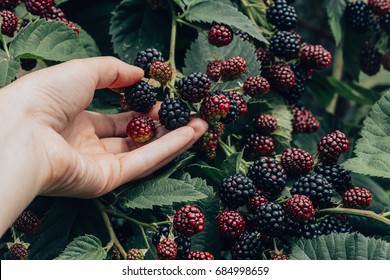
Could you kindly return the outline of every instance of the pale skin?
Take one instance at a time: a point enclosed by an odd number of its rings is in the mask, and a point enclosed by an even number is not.
[[[146,115],[158,120],[158,104],[145,114],[131,112],[112,115],[106,115],[85,110],[93,98],[95,89],[124,87],[138,82],[143,76],[142,70],[111,57],[101,57],[71,61],[28,74],[0,90],[0,118],[1,122],[0,139],[0,237],[9,228],[17,217],[37,195],[88,198],[98,197],[111,191],[124,183],[141,178],[160,168],[191,147],[207,129],[207,123],[199,119],[194,119],[186,126],[170,132],[159,126],[156,140],[143,145],[132,142],[126,135],[125,130],[128,122],[137,115]]]

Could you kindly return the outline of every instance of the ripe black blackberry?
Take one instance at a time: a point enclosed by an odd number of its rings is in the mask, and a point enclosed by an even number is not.
[[[25,211],[18,217],[14,223],[14,227],[21,233],[32,235],[36,233],[39,229],[41,224],[41,219],[33,212],[29,210],[28,210],[26,211]]]
[[[283,235],[286,227],[287,217],[284,211],[282,206],[278,204],[273,202],[269,202],[260,206],[255,213],[252,221],[255,229],[261,233],[267,235],[271,237],[279,237]]]
[[[315,172],[324,176],[327,181],[332,184],[333,188],[339,193],[343,193],[348,189],[352,187],[352,180],[350,175],[350,171],[348,171],[343,168],[338,164],[337,163],[333,164],[325,164],[321,163],[323,164],[318,164],[315,168]]]
[[[249,200],[249,199],[253,197],[255,193],[255,186],[250,178],[249,178],[238,173],[230,176],[223,179],[221,185],[219,193],[220,193],[220,198],[223,205],[230,209],[236,209],[241,206],[245,205]]]
[[[0,9],[11,10],[12,10],[18,6],[20,3],[21,5],[21,0],[1,0],[0,3]]]
[[[179,80],[177,87],[179,93],[183,100],[188,101],[192,103],[197,103],[202,101],[202,99],[210,95],[211,80],[209,79],[207,74],[199,72],[195,72]]]
[[[242,233],[237,242],[233,244],[232,249],[231,247],[232,258],[238,260],[258,260],[262,259],[263,246],[260,238],[260,234],[253,232],[249,232],[245,231],[247,232]]]
[[[315,207],[323,208],[329,206],[332,197],[334,193],[334,190],[332,186],[321,174],[317,174],[313,173],[314,174],[308,174],[300,177],[293,185],[291,190],[291,194],[298,194],[305,195],[311,199]]]
[[[379,22],[380,22],[380,26],[385,33],[389,36],[390,34],[390,12],[388,12],[386,13],[380,17]]]
[[[160,225],[162,226],[159,226],[158,230],[152,237],[152,243],[156,248],[159,242],[160,242],[162,237],[168,237],[170,230],[169,226],[165,225]]]
[[[178,249],[176,259],[181,260],[187,259],[188,256],[190,252],[191,244],[191,238],[180,234],[177,234],[175,238],[175,242],[177,243],[178,247]]]
[[[240,236],[245,229],[246,223],[244,218],[239,212],[232,210],[223,210],[219,215],[217,219],[217,222],[218,228],[220,232],[225,238],[230,239],[235,239]]]
[[[175,98],[171,98],[163,101],[160,108],[159,113],[159,119],[161,124],[165,126],[169,130],[173,130],[183,126],[187,125],[190,119],[190,111],[186,104],[180,100]]]
[[[345,10],[345,17],[347,26],[356,31],[357,32],[361,33],[365,32],[369,30],[373,24],[374,20],[372,11],[371,10],[367,4],[363,1],[358,1],[356,2],[349,2],[346,7]]]
[[[338,233],[351,233],[355,231],[352,226],[350,222],[344,218],[340,218],[333,216],[328,216],[319,222],[319,227],[318,232],[319,230],[319,235],[327,235],[333,232]]]
[[[218,47],[226,46],[227,45],[231,43],[233,39],[233,32],[230,26],[224,24],[220,24],[214,23],[216,24],[213,24],[208,33],[208,39],[209,43]]]
[[[21,243],[13,243],[13,244],[9,246],[9,254],[10,254],[12,259],[15,260],[26,260],[28,257],[29,256],[28,251],[28,246],[25,245],[27,244]]]
[[[328,163],[336,163],[338,160],[341,154],[349,150],[350,143],[346,135],[338,130],[335,131],[322,137],[317,144],[318,153],[318,157],[321,162]]]
[[[274,158],[266,157],[262,157],[257,160],[249,167],[247,175],[254,183],[257,189],[260,189],[264,194],[269,195],[273,197],[277,196],[284,188],[286,184],[287,177],[284,170],[280,164],[278,164]]]
[[[390,71],[390,51],[388,52],[386,52],[382,57],[382,62],[381,62],[384,69],[388,71]]]
[[[263,68],[268,67],[272,64],[274,63],[275,59],[274,55],[266,48],[260,48],[262,47],[255,49],[255,54],[258,61],[261,62],[261,67]]]
[[[294,175],[306,174],[310,172],[314,164],[314,162],[313,158],[310,153],[301,149],[295,148],[287,148],[283,153],[281,159],[281,164],[287,174]]]
[[[54,6],[54,1],[52,0],[24,0],[27,11],[34,15],[42,16]]]
[[[159,61],[164,62],[164,58],[162,56],[161,52],[154,48],[148,48],[138,53],[134,62],[134,65],[143,69],[144,71],[144,75],[146,78],[150,78],[149,71],[150,67],[154,61]]]
[[[221,65],[222,61],[218,60],[213,60],[208,62],[207,71],[206,73],[209,78],[213,81],[216,82],[220,79],[221,75]]]
[[[303,222],[299,222],[293,221],[292,220],[288,218],[287,221],[285,234],[289,236],[289,237],[311,239],[318,236],[319,234],[319,225],[316,217],[312,217],[308,220]]]
[[[157,93],[154,91],[154,87],[143,81],[137,83],[124,89],[125,95],[125,99],[130,110],[137,112],[146,112],[150,110],[156,103],[157,99],[156,98]]]
[[[267,71],[263,71],[262,73],[267,79],[270,84],[272,89],[276,90],[282,93],[287,92],[293,88],[295,84],[295,77],[294,73],[290,67],[290,66],[284,63],[276,63],[278,64],[273,64]]]
[[[295,33],[287,31],[279,31],[273,35],[270,41],[270,51],[276,56],[282,58],[290,59],[295,58],[299,56],[300,46],[300,41],[299,36]]]
[[[0,16],[2,21],[1,28],[1,33],[10,37],[13,37],[15,32],[16,32],[18,23],[18,19],[16,15],[12,12],[7,10],[3,10],[1,11],[0,12]]]
[[[365,73],[370,76],[372,76],[378,73],[380,69],[382,60],[382,55],[377,48],[369,44],[365,44],[362,48],[360,52],[360,69]]]
[[[265,156],[269,155],[273,153],[275,149],[273,138],[269,136],[260,135],[259,133],[249,133],[244,136],[243,139],[244,150],[244,154],[247,159],[253,160],[261,156]]]
[[[289,30],[294,29],[297,23],[298,17],[294,7],[291,7],[293,6],[287,4],[285,0],[277,0],[272,4],[271,4],[267,10],[266,17],[268,22],[275,26],[277,29],[282,30]]]
[[[37,64],[37,60],[35,59],[22,58],[21,60],[20,58],[21,68],[26,71],[30,71],[35,68]]]
[[[277,129],[278,125],[276,118],[269,114],[262,114],[253,120],[257,130],[258,131],[261,133],[265,133],[265,134],[274,132]]]
[[[242,40],[245,41],[251,41],[252,39],[252,38],[248,33],[241,30],[237,30],[233,33],[237,36]]]

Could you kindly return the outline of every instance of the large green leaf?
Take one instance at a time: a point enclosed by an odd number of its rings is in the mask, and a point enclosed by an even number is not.
[[[211,23],[215,22],[220,23],[224,23],[237,28],[246,32],[253,37],[260,41],[267,43],[267,41],[255,26],[249,19],[249,18],[239,11],[237,8],[222,1],[206,0],[198,0],[191,3],[191,4],[186,15],[186,20],[193,22],[200,22]]]
[[[86,234],[86,235],[75,238],[71,243],[69,243],[65,250],[55,259],[59,260],[100,260],[104,259],[107,255],[106,250],[102,246],[101,240],[95,236]]]
[[[194,201],[205,198],[205,195],[195,189],[192,184],[179,180],[168,178],[158,178],[160,179],[143,181],[131,187],[123,193],[121,199],[123,202],[123,206],[127,208],[151,209],[155,206],[171,205],[175,202]]]
[[[123,0],[113,12],[113,16],[111,19],[109,32],[112,37],[112,40],[115,53],[117,53],[121,59],[129,63],[134,63],[136,55],[139,51],[152,47],[163,51],[164,46],[168,46],[169,40],[170,28],[167,20],[167,15],[154,12],[149,9],[145,1],[141,0]]]
[[[15,79],[16,75],[20,68],[20,64],[19,59],[15,59],[11,57],[10,57],[2,50],[0,50],[0,88],[8,84]]]
[[[71,59],[88,57],[88,53],[84,47],[83,43],[79,36],[70,28],[60,22],[41,19],[29,24],[18,33],[10,45],[10,53],[13,57],[24,58],[35,58],[56,61],[66,61]]]
[[[345,0],[325,0],[324,3],[327,12],[329,24],[335,40],[336,45],[339,45],[341,42],[343,34],[341,20],[342,16],[343,16],[346,5],[346,4]]]
[[[387,92],[373,107],[370,114],[364,122],[364,126],[362,132],[362,137],[357,142],[355,149],[356,157],[348,160],[344,165],[344,167],[356,173],[373,176],[390,178],[390,97],[390,92]]]
[[[377,239],[366,237],[360,234],[349,234],[345,233],[341,234],[332,233],[332,234],[308,240],[302,239],[296,240],[292,242],[291,247],[292,252],[288,255],[290,259],[294,260],[390,260],[390,243]]]
[[[92,37],[92,36],[88,34],[85,30],[80,27],[79,26],[80,31],[79,36],[80,41],[83,46],[89,57],[100,56],[101,54],[99,49],[95,41]]]

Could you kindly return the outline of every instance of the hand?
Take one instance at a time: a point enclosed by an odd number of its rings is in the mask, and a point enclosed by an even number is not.
[[[126,135],[125,129],[129,120],[141,114],[132,112],[113,115],[107,115],[83,110],[92,102],[95,89],[104,88],[117,88],[130,85],[140,80],[143,76],[142,70],[110,57],[101,57],[79,60],[75,60],[29,74],[17,80],[0,91],[0,117],[3,127],[0,131],[0,179],[0,212],[2,224],[0,230],[0,236],[36,195],[67,196],[87,198],[98,197],[129,181],[146,176],[169,162],[190,147],[207,130],[207,124],[199,119],[194,119],[186,126],[169,132],[162,127],[158,128],[157,139],[145,145],[134,144]],[[147,115],[154,119],[158,118],[158,104]]]

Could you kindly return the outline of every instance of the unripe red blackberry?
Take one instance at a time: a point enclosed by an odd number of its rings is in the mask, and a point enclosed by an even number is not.
[[[306,174],[310,172],[314,164],[314,161],[312,156],[307,152],[301,149],[295,148],[287,148],[283,153],[281,159],[281,164],[287,174],[294,175]]]
[[[233,32],[229,25],[221,24],[215,24],[217,23],[213,24],[208,33],[208,39],[209,43],[218,47],[226,46],[227,45],[231,43],[233,39]]]
[[[223,210],[220,214],[217,219],[217,223],[219,230],[225,238],[230,239],[235,239],[241,235],[241,234],[245,229],[246,223],[244,218],[239,212],[235,211]]]
[[[160,108],[159,112],[158,112],[160,123],[165,126],[165,128],[169,130],[173,130],[183,126],[187,125],[190,120],[190,111],[186,104],[180,100],[175,98],[171,98],[163,101]]]
[[[341,154],[349,150],[350,143],[346,135],[338,130],[333,131],[335,132],[328,134],[321,138],[317,145],[318,151],[318,157],[321,162],[328,163],[333,163],[337,162]]]
[[[188,237],[192,236],[204,230],[204,216],[200,209],[194,206],[187,204],[176,211],[174,215],[173,224],[176,231]]]
[[[41,221],[39,217],[33,212],[29,210],[25,211],[18,217],[14,223],[14,227],[21,233],[32,235],[36,233],[39,229],[41,224]]]
[[[302,65],[305,69],[323,70],[325,69],[331,64],[332,60],[332,56],[330,52],[325,49],[322,45],[313,45],[307,44],[301,48],[300,60]]]
[[[221,77],[221,67],[222,61],[220,60],[213,60],[208,63],[207,70],[206,74],[210,79],[211,80],[215,82],[219,81],[219,80]]]
[[[172,77],[172,70],[170,66],[160,61],[156,60],[151,65],[149,69],[149,73],[151,77],[159,82],[163,85],[166,85],[168,82]]]
[[[302,109],[300,109],[296,106],[292,106],[291,109],[292,115],[293,113],[293,118],[292,122],[293,130],[296,133],[311,133],[315,132],[320,128],[320,124],[317,118],[313,115],[311,111]]]
[[[1,0],[0,3],[0,9],[11,10],[15,9],[20,3],[21,5],[21,0]]]
[[[13,244],[9,246],[9,252],[11,256],[12,259],[17,260],[26,260],[28,257],[28,247],[23,243],[13,243]]]
[[[282,30],[290,30],[295,28],[298,18],[298,17],[296,13],[295,8],[287,4],[286,1],[282,0],[277,0],[271,4],[267,10],[266,17],[268,22],[275,26],[277,29]]]
[[[382,55],[377,48],[369,44],[365,44],[362,48],[360,52],[360,69],[365,73],[368,75],[372,76],[378,73],[380,69],[382,60]]]
[[[292,32],[286,31],[279,31],[273,35],[270,40],[270,51],[277,57],[289,59],[296,58],[299,56],[300,46],[300,39],[297,34]]]
[[[271,133],[275,131],[277,129],[278,125],[276,118],[269,114],[261,114],[261,115],[254,119],[254,123],[258,132],[268,134],[266,133]]]
[[[131,249],[127,251],[127,255],[126,260],[144,260],[145,255],[144,254],[140,249]]]
[[[215,259],[213,255],[212,254],[208,252],[196,251],[191,251],[187,257],[187,260],[213,260]]]
[[[154,48],[148,48],[138,53],[134,62],[134,65],[143,69],[145,74],[143,75],[147,78],[148,78],[150,77],[149,72],[151,66],[153,62],[157,61],[164,62],[164,58],[162,56],[161,52]]]
[[[56,21],[61,22],[67,26],[67,27],[72,29],[75,33],[79,34],[80,33],[80,29],[79,28],[74,22],[70,21],[65,18],[57,18]]]
[[[55,20],[66,19],[66,16],[62,9],[58,8],[54,6],[53,6],[42,15],[40,16],[49,19]]]
[[[1,28],[1,33],[10,37],[13,37],[16,30],[17,30],[18,20],[17,16],[12,12],[7,10],[2,10],[1,12],[0,10],[1,23],[2,21]]]
[[[247,94],[254,96],[259,95],[263,95],[269,92],[270,88],[270,84],[268,82],[264,77],[258,76],[250,76],[245,80],[243,85],[244,91]]]
[[[278,237],[282,236],[285,230],[286,226],[287,217],[284,211],[282,206],[273,202],[268,203],[260,206],[257,210],[254,215],[253,224],[256,230],[257,230],[263,234],[273,237]]]
[[[210,123],[219,121],[224,118],[226,118],[229,112],[230,108],[230,101],[229,97],[228,97],[223,94],[218,94],[212,93],[211,95],[203,99],[203,100],[201,104],[199,115],[200,113],[200,117]]]
[[[272,137],[268,136],[261,135],[257,133],[249,133],[244,136],[243,140],[244,150],[244,154],[246,158],[253,160],[261,156],[266,156],[271,154],[274,152],[275,148],[274,142]]]
[[[287,254],[281,253],[277,253],[279,254],[274,254],[271,256],[271,260],[288,260],[289,258]]]
[[[288,216],[292,221],[295,221],[302,222],[307,220],[314,216],[315,212],[312,201],[311,202],[310,198],[304,195],[294,194],[293,196],[286,201],[284,206],[284,210]]]
[[[362,33],[367,31],[372,27],[374,20],[372,11],[370,9],[367,4],[363,1],[359,1],[355,2],[349,2],[346,7],[345,10],[345,17],[347,26],[356,31],[357,32]]]
[[[390,1],[388,0],[368,0],[368,4],[369,8],[373,11],[373,13],[377,15],[381,15],[384,14],[390,10]]]
[[[224,81],[232,80],[240,78],[244,72],[247,66],[246,60],[238,56],[236,56],[222,61],[221,66],[221,76]]]
[[[42,16],[51,9],[54,5],[54,1],[52,0],[24,0],[27,11],[34,15]]]
[[[161,240],[157,246],[157,255],[160,260],[174,260],[176,259],[178,247],[175,241],[168,238],[165,238]]]
[[[217,122],[213,124],[209,124],[208,130],[204,133],[200,139],[194,144],[194,148],[202,153],[201,154],[201,155],[205,155],[207,159],[211,159],[215,158],[218,145],[218,141],[219,137],[223,134],[224,126],[221,122]]]
[[[146,142],[153,138],[155,136],[156,132],[156,128],[154,122],[150,117],[144,116],[140,116],[131,120],[128,124],[126,130],[127,135],[134,141],[137,142],[141,143]]]
[[[307,110],[303,110],[303,111],[306,116],[306,121],[307,125],[306,130],[307,133],[313,133],[319,130],[320,126],[320,122],[318,120],[313,114],[311,111]]]
[[[223,179],[221,185],[219,193],[221,201],[223,205],[230,209],[236,209],[241,206],[245,205],[249,200],[249,199],[253,197],[255,193],[255,187],[251,179],[238,173],[237,173]]]
[[[384,69],[388,71],[390,71],[390,51],[388,52],[386,52],[382,57],[382,62],[381,62]]]
[[[260,190],[256,190],[255,195],[247,202],[246,206],[251,213],[254,213],[261,205],[266,204],[269,202],[268,197]]]
[[[239,117],[244,115],[248,112],[248,108],[247,103],[243,97],[243,96],[238,93],[234,91],[228,91],[224,94],[227,95],[231,95],[235,101],[238,109],[238,111],[237,113]]]
[[[137,112],[147,112],[155,105],[157,101],[156,96],[158,94],[154,91],[154,87],[150,86],[147,82],[141,81],[137,83],[124,89],[125,93],[125,98],[128,106],[130,110]]]
[[[258,260],[262,259],[263,245],[260,238],[260,234],[253,232],[245,232],[240,235],[238,240],[234,243],[231,249],[232,259],[239,260]]]
[[[293,88],[295,84],[295,77],[294,73],[290,67],[286,64],[282,63],[276,63],[278,64],[273,64],[268,71],[264,72],[264,74],[271,86],[271,89],[274,89],[281,92],[287,92]]]
[[[174,232],[175,237],[174,240],[177,245],[178,246],[176,259],[180,260],[182,259],[186,259],[190,251],[191,243],[191,238],[178,233]],[[170,233],[170,227],[166,225],[161,225],[163,226],[159,226],[158,231],[153,235],[152,240],[153,245],[157,248],[158,245],[161,240],[168,237]]]
[[[268,67],[275,62],[275,58],[273,54],[268,50],[270,49],[262,48],[258,48],[255,50],[255,54],[257,59],[261,64],[262,69],[263,68]]]
[[[348,208],[363,209],[371,205],[373,198],[373,197],[370,191],[365,188],[354,187],[346,191],[345,192],[342,198],[342,199],[344,206]]]
[[[210,95],[210,91],[211,81],[206,74],[199,72],[194,72],[187,76],[186,76],[179,80],[177,88],[179,93],[183,100],[188,101],[192,103],[197,103],[202,101],[202,99]]]

